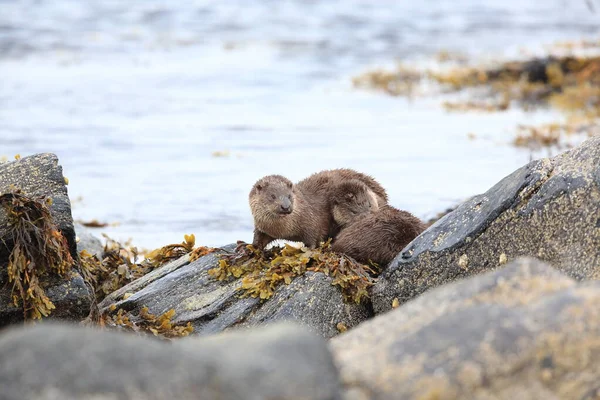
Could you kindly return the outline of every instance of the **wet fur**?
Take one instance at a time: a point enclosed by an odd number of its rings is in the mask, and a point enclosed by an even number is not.
[[[411,241],[425,230],[425,224],[419,219],[408,212],[399,210],[386,204],[376,212],[364,214],[356,219],[340,231],[332,246],[333,251],[346,254],[360,262],[366,263],[372,261],[383,267],[387,266]]]
[[[385,190],[375,179],[370,176],[351,169],[334,169],[332,170],[324,170],[312,175],[297,183],[301,186],[308,192],[317,193],[324,191],[331,191],[337,184],[351,180],[357,180],[365,184],[377,197],[379,205],[388,204],[388,197]]]
[[[325,196],[306,193],[297,185],[292,185],[288,179],[278,175],[271,175],[263,178],[256,183],[250,193],[249,201],[253,216],[255,225],[253,245],[261,249],[274,239],[283,239],[302,242],[309,247],[317,247],[321,241],[327,240],[330,223],[328,216],[328,206]],[[283,193],[289,193],[293,197],[291,214],[282,215],[275,212],[274,208],[269,206],[274,201],[270,198],[271,194],[279,195]]]
[[[347,225],[359,216],[365,213],[378,211],[380,205],[377,197],[373,191],[364,183],[355,179],[354,179],[337,184],[332,192],[332,212],[335,223],[341,228]]]

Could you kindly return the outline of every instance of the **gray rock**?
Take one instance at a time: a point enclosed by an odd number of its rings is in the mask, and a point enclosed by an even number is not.
[[[256,298],[241,298],[241,291],[237,290],[241,285],[241,279],[228,282],[220,282],[208,275],[208,270],[217,267],[218,256],[227,250],[221,252],[210,254],[190,263],[187,256],[168,264],[125,286],[103,300],[99,305],[100,311],[104,312],[113,304],[118,307],[137,315],[142,307],[147,306],[152,314],[161,314],[171,309],[176,311],[172,322],[184,324],[190,321],[194,328],[194,334],[205,335],[220,332],[235,326],[257,326],[276,321],[293,320],[327,338],[332,337],[339,333],[337,326],[340,322],[350,329],[373,315],[367,305],[349,304],[343,301],[342,293],[337,286],[333,286],[331,278],[321,273],[308,272],[304,275],[294,279],[290,285],[281,285],[269,300],[263,301]],[[122,298],[127,293],[127,299]]]
[[[482,195],[476,196],[442,218],[417,238],[392,261],[372,290],[373,306],[377,314],[390,309],[394,299],[404,302],[431,288],[454,280],[494,269],[506,262],[519,256],[533,256],[549,262],[568,275],[577,279],[600,279],[600,137],[594,137],[577,148],[552,158],[534,161],[512,173]]]
[[[55,154],[45,153],[30,156],[14,161],[0,164],[0,193],[7,193],[12,186],[21,190],[25,195],[33,197],[48,196],[52,198],[52,204],[49,208],[52,216],[58,227],[67,240],[72,256],[76,258],[76,249],[75,234],[71,212],[71,207],[67,189],[61,167]],[[0,238],[6,238],[8,221],[4,210],[0,210]]]
[[[0,386],[4,400],[29,400],[168,399],[335,399],[339,398],[339,379],[325,340],[292,324],[280,324],[259,330],[234,332],[206,338],[186,338],[167,343],[123,333],[109,332],[68,325],[57,325],[46,323],[34,327],[11,329],[0,335]]]
[[[25,195],[33,197],[48,196],[52,198],[52,204],[49,208],[55,222],[67,241],[71,255],[77,260],[77,249],[69,199],[62,170],[55,155],[51,154],[38,154],[15,161],[0,164],[0,193],[7,193],[12,186],[22,190]],[[50,316],[54,318],[81,319],[88,315],[91,302],[91,295],[76,267],[66,279],[51,275],[46,282],[42,282],[50,299],[56,307]],[[0,263],[0,326],[23,321],[23,310],[13,305],[11,293],[13,288],[8,282],[7,269],[8,257],[12,248],[11,238],[9,233],[7,216],[4,210],[0,206]]]
[[[85,250],[92,255],[96,255],[101,260],[104,249],[104,246],[101,240],[92,234],[88,228],[79,223],[75,223],[74,226],[76,234],[77,246],[77,253],[80,254],[84,250]]]
[[[598,395],[600,374],[600,316],[597,305],[600,300],[600,282],[579,283],[537,260],[521,259],[505,268],[432,290],[392,311],[381,315],[329,341],[339,369],[347,399],[590,399]]]

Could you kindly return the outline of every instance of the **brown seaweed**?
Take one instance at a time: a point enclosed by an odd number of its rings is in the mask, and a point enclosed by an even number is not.
[[[8,281],[13,284],[12,295],[14,305],[22,307],[25,320],[40,319],[49,315],[55,307],[46,294],[43,283],[49,275],[54,274],[61,276],[67,276],[75,262],[70,253],[66,239],[56,225],[48,208],[52,203],[52,199],[48,197],[40,198],[33,198],[26,196],[18,189],[11,192],[0,195],[0,203],[4,209],[8,218],[9,235],[7,239],[12,246],[8,260]],[[5,241],[4,246],[11,248]]]
[[[517,146],[523,146],[535,148],[542,146],[556,146],[567,133],[579,132],[582,125],[596,125],[600,116],[600,56],[564,56],[560,57],[550,56],[530,60],[505,62],[493,68],[472,66],[462,66],[443,71],[409,69],[400,65],[396,71],[375,70],[356,77],[353,81],[356,87],[376,89],[395,96],[412,96],[418,86],[425,82],[433,83],[444,92],[464,92],[468,95],[466,100],[458,101],[446,101],[442,104],[446,110],[456,112],[476,111],[497,112],[519,107],[527,111],[542,107],[557,109],[568,118],[560,127],[548,126],[525,128],[520,127],[517,136],[513,142]]]
[[[243,292],[242,297],[248,296],[263,299],[269,299],[281,284],[290,284],[294,278],[303,274],[308,271],[320,272],[332,277],[332,284],[340,287],[345,300],[351,302],[360,303],[368,298],[368,287],[374,284],[373,275],[377,274],[373,268],[359,263],[346,255],[330,252],[330,241],[315,249],[303,247],[299,249],[286,244],[283,248],[275,248],[262,252],[249,245],[232,254],[220,256],[219,266],[208,271],[211,276],[218,280],[226,280],[234,278],[242,278],[242,284],[239,290]]]
[[[175,315],[175,311],[171,309],[159,316],[150,313],[147,307],[142,307],[138,316],[133,315],[129,312],[122,309],[117,310],[113,307],[111,312],[103,314],[100,319],[99,325],[105,328],[125,330],[139,334],[151,334],[162,339],[167,339],[187,336],[193,332],[193,328],[190,322],[184,325],[180,325],[174,324],[171,320]]]

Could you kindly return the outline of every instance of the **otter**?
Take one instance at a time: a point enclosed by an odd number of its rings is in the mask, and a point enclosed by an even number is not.
[[[357,217],[339,232],[332,245],[332,251],[345,254],[360,262],[366,263],[370,261],[386,267],[410,242],[424,231],[426,226],[420,219],[408,212],[400,210],[388,205],[383,205],[378,211],[371,213],[366,213]]]
[[[384,188],[372,177],[354,170],[345,168],[339,169],[325,170],[313,174],[301,181],[297,185],[301,186],[306,192],[317,193],[329,192],[328,195],[331,196],[332,189],[337,185],[343,182],[347,182],[351,180],[356,180],[361,182],[367,186],[375,195],[380,206],[388,203],[388,197]]]
[[[365,213],[378,211],[379,207],[385,205],[381,203],[382,199],[377,196],[365,183],[356,179],[352,179],[335,185],[331,193],[332,211],[333,218],[335,223],[333,227],[332,237],[339,232],[340,229],[347,225],[358,216]]]
[[[370,176],[349,169],[326,170],[314,174],[296,184],[281,175],[269,175],[258,180],[250,191],[249,201],[255,223],[253,245],[261,249],[276,238],[302,242],[309,247],[315,247],[337,233],[342,225],[346,224],[349,219],[344,217],[345,213],[353,215],[369,211],[369,205],[375,209],[387,203],[387,194],[384,188]],[[340,222],[338,223],[334,217],[335,209],[345,212],[338,215]],[[345,190],[350,195],[344,200]]]
[[[331,224],[326,197],[303,192],[302,188],[294,184],[288,179],[280,175],[269,175],[258,180],[254,185],[249,194],[249,201],[255,223],[253,245],[261,250],[269,243],[275,239],[283,239],[302,242],[309,247],[316,247],[322,241],[327,239]]]

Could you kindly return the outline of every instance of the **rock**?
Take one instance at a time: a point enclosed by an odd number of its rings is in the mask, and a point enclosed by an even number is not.
[[[346,399],[560,399],[589,399],[598,397],[600,373],[600,313],[597,306],[600,301],[600,282],[579,283],[535,259],[521,259],[502,269],[434,289],[392,311],[381,315],[330,341],[330,346],[339,368]]]
[[[49,208],[54,221],[67,241],[71,255],[78,261],[77,248],[69,199],[62,170],[55,155],[51,154],[38,154],[15,161],[0,164],[0,193],[6,193],[11,190],[11,186],[22,190],[25,195],[33,197],[48,196],[53,200]],[[43,282],[47,295],[57,308],[50,314],[50,318],[62,318],[79,320],[87,316],[90,310],[91,295],[76,267],[67,278],[62,278],[55,276],[49,277],[47,282]],[[0,243],[4,243],[0,248],[0,326],[23,321],[23,310],[19,307],[15,307],[12,301],[12,287],[8,282],[7,270],[8,258],[13,246],[9,237],[7,215],[2,207],[0,207]]]
[[[106,312],[111,304],[137,315],[142,307],[147,306],[152,314],[159,315],[171,309],[175,310],[174,322],[181,325],[190,321],[194,328],[194,334],[205,335],[223,331],[234,326],[258,326],[275,321],[292,320],[327,338],[332,337],[339,333],[337,326],[341,323],[350,328],[373,315],[367,305],[349,304],[343,301],[342,293],[337,286],[333,286],[331,278],[319,272],[309,272],[294,279],[290,285],[281,285],[270,299],[263,301],[257,298],[239,298],[242,292],[237,290],[241,285],[241,279],[230,282],[221,282],[208,275],[208,270],[217,267],[218,255],[233,249],[236,245],[230,245],[219,252],[207,255],[191,263],[187,255],[158,269],[120,289],[106,298],[99,304],[100,312]]]
[[[339,399],[339,379],[325,340],[295,325],[280,324],[251,331],[239,331],[208,338],[186,338],[167,343],[148,338],[75,326],[44,323],[34,327],[10,329],[0,335],[0,384],[3,399],[7,400],[146,399]]]
[[[71,207],[64,176],[55,154],[44,153],[26,157],[15,161],[0,164],[0,193],[7,193],[12,186],[22,190],[24,194],[31,197],[48,196],[53,200],[49,208],[54,221],[67,240],[72,256],[76,256],[75,232],[71,212]],[[8,222],[4,210],[0,210],[0,238],[6,238]]]
[[[575,279],[600,279],[600,146],[600,136],[588,140],[579,147],[550,159],[534,161],[512,173],[486,192],[469,200],[434,224],[404,249],[390,264],[372,290],[373,306],[377,314],[390,309],[393,299],[397,298],[401,303],[415,297],[430,288],[461,278],[491,270],[519,256],[534,256],[546,261]]]
[[[100,260],[104,251],[104,246],[99,238],[93,235],[88,228],[79,223],[75,223],[74,227],[75,227],[76,236],[77,244],[77,253],[80,254],[84,250],[85,250],[92,255],[96,255]]]

